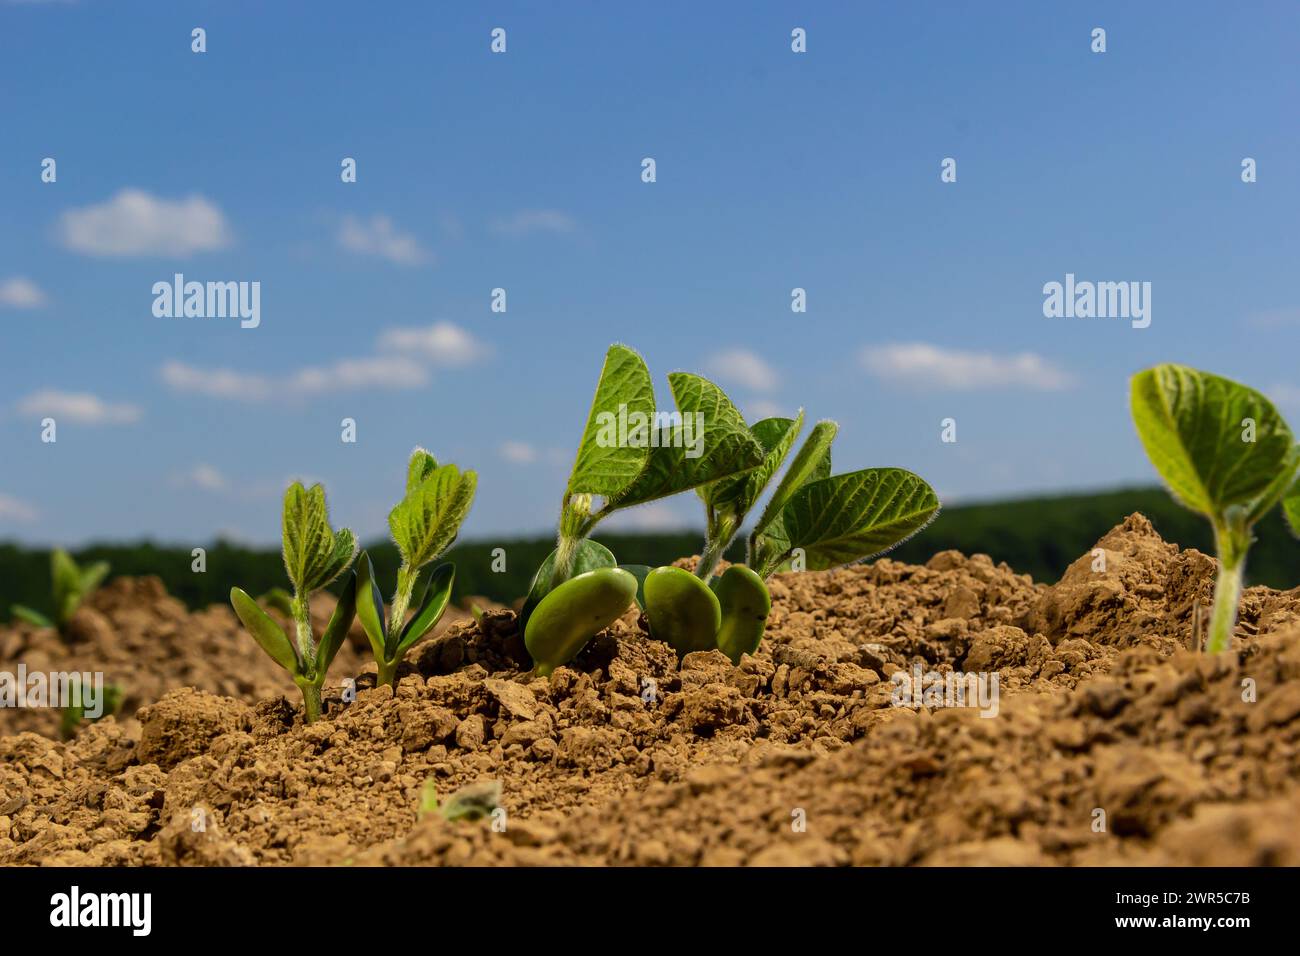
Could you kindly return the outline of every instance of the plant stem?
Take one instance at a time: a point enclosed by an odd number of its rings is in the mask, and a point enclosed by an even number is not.
[[[588,494],[575,494],[566,498],[562,508],[556,554],[550,586],[553,589],[571,578],[579,546],[590,530],[594,523],[589,520],[592,501],[592,496]]]
[[[397,669],[400,663],[400,659],[395,659],[390,662],[377,661],[378,673],[376,686],[381,686],[385,684],[395,687]]]
[[[1247,528],[1216,525],[1216,547],[1220,560],[1220,567],[1215,586],[1213,608],[1206,651],[1210,653],[1220,653],[1228,649],[1235,625],[1243,582],[1244,560],[1249,541],[1249,532]]]
[[[418,570],[410,568],[404,561],[398,571],[396,589],[390,605],[386,652],[394,652],[402,632],[414,587],[418,577]]]
[[[735,521],[728,517],[720,516],[708,523],[712,526],[708,529],[706,544],[694,573],[707,584],[713,576],[716,567],[736,534]]]
[[[313,674],[316,655],[316,650],[310,617],[308,601],[306,597],[295,595],[291,604],[291,610],[295,625],[298,651],[301,662],[308,674]]]
[[[319,719],[322,707],[321,700],[321,688],[319,684],[302,680],[299,684],[304,699],[305,723],[311,723]]]

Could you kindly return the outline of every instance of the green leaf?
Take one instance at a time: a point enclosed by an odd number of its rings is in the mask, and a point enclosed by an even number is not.
[[[796,419],[780,418],[769,418],[758,421],[751,428],[752,435],[764,451],[763,461],[758,467],[742,475],[722,479],[697,490],[707,507],[714,511],[729,511],[740,524],[785,460],[803,424],[804,414],[801,409]]]
[[[640,356],[628,347],[615,344],[608,350],[566,491],[566,498],[576,494],[591,494],[611,497],[622,491],[641,473],[649,457],[649,449],[619,440],[618,423],[622,416],[637,413],[650,417],[654,410],[654,393],[649,371]]]
[[[423,483],[438,466],[437,462],[433,455],[423,448],[417,447],[413,451],[408,463],[408,474],[406,484],[406,493],[410,492]]]
[[[36,610],[21,604],[13,604],[10,609],[13,617],[40,628],[54,628],[55,624],[48,617]]]
[[[528,594],[519,614],[519,627],[522,633],[526,627],[529,618],[538,604],[550,591],[558,550],[555,550],[545,559],[533,578]],[[583,539],[577,546],[571,577],[590,571],[605,568],[611,568],[617,566],[617,559],[606,547],[589,539]]]
[[[739,411],[717,385],[699,376],[687,373],[674,373],[668,376],[681,420],[652,431],[656,436],[646,468],[634,482],[607,503],[604,512],[630,507],[693,489],[701,485],[750,471],[763,463],[764,449],[751,433]]]
[[[1297,480],[1292,486],[1283,501],[1283,508],[1285,516],[1293,534],[1300,538],[1300,480]]]
[[[861,470],[808,483],[793,495],[782,513],[782,524],[789,541],[787,547],[776,555],[767,555],[759,574],[765,578],[796,548],[803,548],[806,570],[824,570],[880,555],[923,529],[938,514],[939,502],[932,488],[918,476],[902,469],[887,468]]]
[[[768,532],[779,541],[787,537],[782,529],[770,527],[776,522],[792,496],[802,487],[810,482],[828,477],[830,472],[830,449],[839,428],[836,422],[827,420],[816,423],[793,460],[750,533],[750,556],[757,550],[758,538]]]
[[[1229,508],[1246,509],[1248,523],[1256,520],[1283,496],[1294,478],[1298,453],[1292,432],[1271,402],[1259,392],[1223,377],[1169,363],[1141,372],[1133,378],[1131,390],[1132,412],[1136,428],[1151,461],[1178,501],[1222,525]],[[1253,422],[1253,441],[1247,441],[1249,422]]]
[[[472,471],[461,472],[453,463],[433,469],[390,513],[388,520],[390,530],[406,564],[413,570],[421,568],[434,560],[453,543],[473,503],[477,481],[476,473]]]
[[[82,570],[80,577],[80,592],[83,599],[96,590],[107,576],[110,570],[110,565],[104,561],[99,561]]]
[[[355,538],[350,530],[344,529],[336,533],[330,527],[323,487],[319,483],[306,490],[300,482],[293,482],[285,492],[282,521],[283,555],[287,573],[298,595],[304,596],[329,584],[347,568],[356,553]]]
[[[386,646],[384,604],[375,576],[371,560],[367,552],[363,551],[357,560],[356,607],[356,616],[361,622],[377,662],[386,661],[385,650]]]
[[[242,589],[236,587],[231,589],[230,598],[233,608],[248,632],[274,661],[294,675],[300,673],[300,665],[295,648],[278,624]]]
[[[259,602],[279,611],[291,620],[293,616],[292,595],[284,589],[279,587],[272,587],[259,597]]]
[[[617,566],[632,575],[637,580],[637,590],[634,599],[640,610],[644,611],[645,605],[644,583],[647,577],[653,569],[652,566],[621,564]]]
[[[54,601],[55,617],[60,624],[67,622],[81,602],[83,595],[81,587],[82,575],[76,563],[66,551],[56,548],[51,553],[52,596]]]
[[[403,631],[397,647],[397,658],[403,657],[409,649],[426,636],[438,623],[450,601],[455,574],[455,565],[447,562],[435,569],[430,577],[425,600],[417,615],[410,620]]]
[[[346,637],[356,616],[357,602],[357,575],[354,571],[349,574],[339,595],[337,604],[319,644],[316,658],[317,678],[322,679]]]

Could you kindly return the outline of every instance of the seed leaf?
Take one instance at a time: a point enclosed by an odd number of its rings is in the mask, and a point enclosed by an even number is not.
[[[410,492],[420,485],[438,467],[437,462],[433,455],[423,448],[417,447],[413,451],[408,464],[408,473],[405,491]]]
[[[344,529],[336,533],[330,527],[323,488],[319,483],[306,490],[300,482],[293,482],[285,492],[282,524],[284,561],[288,575],[298,596],[304,596],[329,584],[345,570],[356,553],[355,538],[350,530]]]
[[[519,614],[519,627],[522,634],[534,609],[551,589],[550,585],[553,577],[557,551],[552,551],[541,565],[535,575],[524,603]],[[617,559],[606,547],[590,539],[582,539],[576,551],[571,578],[589,571],[617,566]]]
[[[389,514],[389,527],[405,562],[414,570],[422,567],[435,559],[451,545],[471,507],[476,489],[477,477],[474,471],[461,472],[455,464],[435,468],[414,488],[409,491],[405,497]]]
[[[50,619],[40,612],[21,604],[11,605],[11,614],[16,618],[24,621],[34,626],[42,628],[54,628],[54,624]]]
[[[617,428],[621,407],[626,407],[626,414],[640,413],[648,418],[654,411],[653,386],[649,372],[642,358],[630,348],[615,344],[608,350],[566,491],[566,497],[576,494],[590,494],[612,497],[628,486],[644,470],[650,449],[618,441]]]
[[[346,637],[356,616],[357,602],[357,574],[353,570],[348,576],[338,598],[337,604],[319,644],[317,652],[316,666],[317,674],[323,677]]]
[[[356,615],[362,625],[377,660],[387,660],[386,654],[384,602],[376,580],[372,563],[368,553],[363,551],[357,561],[356,606]]]
[[[796,419],[776,417],[760,420],[751,427],[751,434],[763,449],[764,459],[758,467],[742,475],[722,479],[697,490],[708,508],[715,511],[728,511],[742,521],[786,459],[803,424],[804,414],[801,409]]]
[[[612,500],[610,510],[628,507],[680,493],[720,479],[748,472],[762,464],[765,450],[751,433],[739,411],[719,387],[706,379],[690,373],[671,373],[669,380],[681,421],[659,429],[658,447],[652,447],[646,468],[634,482]]]
[[[788,542],[774,565],[772,555],[759,573],[765,577],[796,548],[803,548],[807,570],[824,570],[882,554],[924,528],[938,514],[939,502],[933,490],[921,477],[899,468],[867,469],[810,482],[793,495],[782,513],[782,526]]]
[[[452,822],[463,820],[477,820],[489,816],[500,807],[502,788],[500,780],[490,780],[465,786],[453,793],[439,809],[445,820]]]
[[[1272,403],[1259,392],[1223,377],[1168,363],[1142,372],[1133,378],[1131,392],[1132,412],[1138,434],[1155,468],[1181,503],[1217,522],[1233,507],[1245,508],[1253,522],[1279,500],[1294,478],[1298,451],[1292,433]],[[1254,441],[1245,440],[1249,420],[1254,422]]]
[[[644,565],[636,565],[622,564],[617,566],[632,575],[637,580],[637,589],[634,599],[639,609],[645,610],[645,600],[644,587],[646,578],[654,568]]]
[[[838,430],[837,423],[827,420],[816,424],[794,458],[751,532],[751,549],[757,540],[780,515],[795,492],[806,484],[830,476],[830,449]]]
[[[292,674],[296,674],[301,670],[297,654],[292,643],[277,623],[242,589],[233,587],[230,596],[233,608],[248,632],[274,661]]]
[[[397,658],[401,657],[435,627],[445,611],[450,601],[455,574],[455,565],[447,562],[435,569],[430,577],[424,602],[418,613],[406,626],[397,647]]]

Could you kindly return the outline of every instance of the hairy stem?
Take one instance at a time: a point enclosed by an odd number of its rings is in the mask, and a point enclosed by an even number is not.
[[[390,605],[386,653],[390,653],[395,649],[402,632],[419,571],[404,562],[398,570],[396,589]]]
[[[321,686],[317,682],[301,681],[299,685],[304,700],[305,722],[312,723],[319,719],[322,707],[321,700]]]
[[[1249,544],[1249,530],[1243,527],[1216,525],[1216,546],[1220,560],[1220,567],[1215,586],[1213,607],[1206,649],[1208,653],[1219,653],[1228,649],[1234,630],[1243,582],[1245,554]]]
[[[400,664],[400,658],[389,661],[378,661],[377,687],[386,684],[395,687],[397,669]]]
[[[297,646],[300,660],[307,676],[314,676],[316,655],[316,647],[310,617],[308,597],[295,594],[290,606],[296,630]]]
[[[733,539],[736,531],[734,519],[726,516],[720,516],[715,519],[710,515],[706,544],[694,573],[707,584],[712,577],[720,560]]]
[[[592,496],[588,494],[574,494],[566,498],[562,508],[555,560],[550,586],[553,589],[571,578],[579,546],[594,525],[590,514]]]

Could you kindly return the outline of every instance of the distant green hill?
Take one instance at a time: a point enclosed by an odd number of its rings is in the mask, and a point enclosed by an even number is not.
[[[1176,505],[1165,491],[1153,487],[947,507],[931,527],[890,554],[900,560],[922,564],[937,551],[948,549],[987,554],[1040,581],[1053,582],[1101,536],[1135,510],[1146,515],[1166,540],[1212,553],[1212,535],[1206,521]],[[94,545],[77,553],[78,560],[103,559],[111,563],[114,575],[159,575],[171,593],[195,608],[226,601],[232,584],[256,594],[285,583],[279,552],[254,550],[219,542],[208,549],[206,574],[192,573],[190,550],[145,542],[131,545]],[[479,595],[506,603],[525,593],[535,569],[554,545],[551,538],[459,543],[447,556],[457,564],[456,596]],[[1247,582],[1287,589],[1300,583],[1300,542],[1292,538],[1276,512],[1261,522],[1247,564]],[[46,611],[49,606],[48,552],[0,544],[0,619],[12,603],[24,603]],[[656,565],[699,552],[701,535],[687,533],[596,536],[626,562]],[[399,559],[391,542],[369,547],[382,581],[391,582]],[[492,571],[493,549],[505,548],[506,571]],[[735,546],[727,557],[740,559],[743,549]]]

